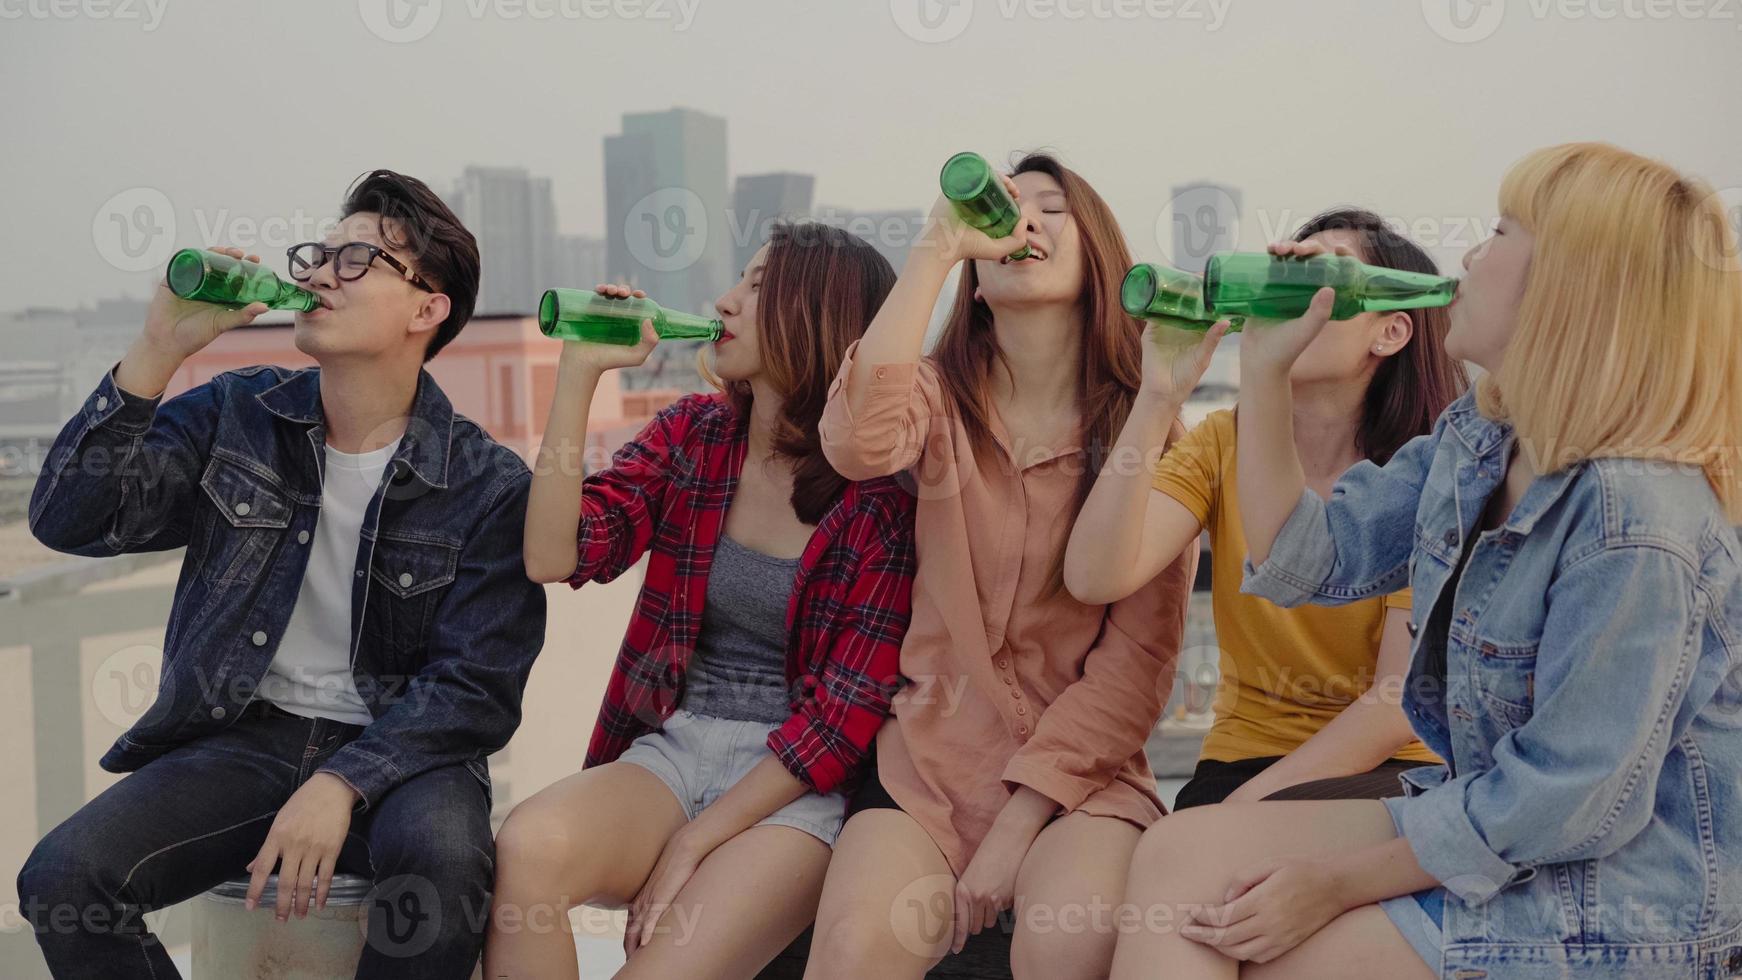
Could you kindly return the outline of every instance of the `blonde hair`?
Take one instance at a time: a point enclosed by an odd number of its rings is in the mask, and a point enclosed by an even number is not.
[[[1742,257],[1717,194],[1666,165],[1605,144],[1576,142],[1535,151],[1513,166],[1499,189],[1499,210],[1536,236],[1516,328],[1499,369],[1478,383],[1479,408],[1488,416],[1509,419],[1539,472],[1552,472],[1589,458],[1624,457],[1671,461],[1701,468],[1733,523],[1742,523],[1742,474],[1734,464],[1742,445]]]

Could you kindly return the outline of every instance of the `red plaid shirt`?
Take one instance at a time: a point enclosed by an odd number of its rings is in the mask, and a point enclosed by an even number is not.
[[[635,738],[659,728],[681,700],[683,681],[700,629],[712,559],[746,454],[748,430],[723,395],[694,395],[666,408],[614,456],[612,467],[585,480],[578,538],[578,564],[569,585],[616,578],[651,550],[644,585],[604,696],[585,762],[588,767],[616,760]],[[855,775],[888,711],[899,682],[899,649],[909,621],[914,568],[913,495],[890,477],[851,484],[818,525],[803,553],[786,615],[788,635],[786,673],[794,714],[767,738],[770,748],[793,775],[818,792],[828,793]]]

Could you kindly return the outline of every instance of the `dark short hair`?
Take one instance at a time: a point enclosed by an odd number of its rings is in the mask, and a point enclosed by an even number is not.
[[[383,218],[381,232],[385,244],[407,255],[414,270],[450,300],[450,312],[427,345],[424,361],[430,360],[459,333],[471,316],[476,302],[480,275],[480,257],[476,240],[442,199],[422,181],[390,170],[378,168],[359,177],[349,188],[340,218],[347,218],[359,213],[377,213]]]

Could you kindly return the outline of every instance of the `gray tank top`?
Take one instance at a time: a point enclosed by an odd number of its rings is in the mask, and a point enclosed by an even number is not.
[[[722,533],[714,553],[696,649],[688,669],[681,707],[695,714],[769,724],[783,723],[791,714],[785,671],[787,643],[786,614],[800,560],[777,558],[749,549]]]

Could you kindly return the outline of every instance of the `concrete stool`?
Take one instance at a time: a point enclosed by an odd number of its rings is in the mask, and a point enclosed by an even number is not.
[[[269,877],[258,906],[252,913],[243,906],[251,879],[245,877],[231,879],[204,893],[194,902],[192,913],[192,967],[194,980],[352,980],[364,945],[367,916],[366,899],[373,883],[369,878],[341,873],[332,879],[325,911],[311,909],[308,918],[279,923],[275,917],[277,874]]]

